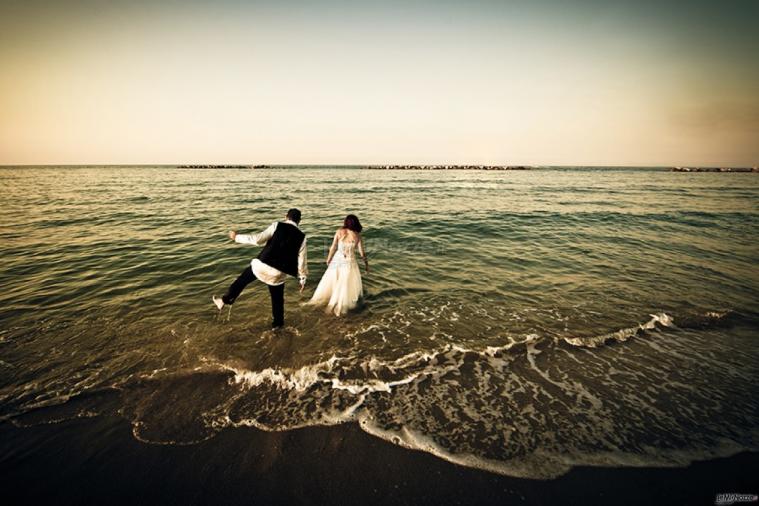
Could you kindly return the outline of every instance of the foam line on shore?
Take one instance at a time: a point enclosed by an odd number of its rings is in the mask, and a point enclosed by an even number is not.
[[[365,414],[357,418],[359,427],[370,435],[407,449],[426,452],[451,463],[503,475],[520,478],[539,479],[555,479],[568,472],[574,467],[585,466],[609,467],[686,467],[695,462],[730,457],[745,451],[759,451],[759,431],[754,431],[752,448],[747,448],[727,438],[720,439],[714,447],[695,450],[663,450],[652,447],[645,448],[646,454],[636,454],[625,452],[605,452],[565,454],[554,454],[544,451],[538,451],[509,462],[490,459],[467,453],[451,453],[435,442],[433,438],[403,426],[398,430],[383,429],[373,422],[370,415]]]
[[[611,341],[622,342],[626,341],[631,338],[637,336],[642,332],[648,331],[657,328],[657,324],[666,327],[674,327],[674,320],[664,312],[656,314],[651,314],[651,319],[644,323],[633,327],[625,328],[609,333],[595,336],[585,337],[564,337],[563,340],[570,345],[591,348],[595,348]]]

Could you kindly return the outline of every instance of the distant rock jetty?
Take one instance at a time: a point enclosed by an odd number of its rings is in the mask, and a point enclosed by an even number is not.
[[[177,168],[190,169],[248,169],[252,167],[249,165],[178,165]]]
[[[502,170],[529,170],[533,167],[523,166],[482,165],[368,165],[362,167],[366,169],[385,170]]]
[[[359,167],[364,169],[385,170],[497,170],[501,171],[508,170],[530,170],[534,167],[523,166],[483,165],[368,165]],[[199,165],[179,165],[178,168],[189,169],[258,169],[281,168],[286,168],[289,166],[267,165],[215,165],[209,164]]]
[[[759,172],[759,167],[753,167],[736,168],[726,167],[673,167],[670,171],[677,172],[742,172],[740,173],[755,172],[753,173]]]

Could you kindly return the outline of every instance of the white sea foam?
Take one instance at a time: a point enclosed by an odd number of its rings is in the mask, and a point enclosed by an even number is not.
[[[673,363],[695,363],[686,344],[671,340],[643,339],[658,347],[608,348],[606,354],[590,350],[609,340],[622,341],[643,331],[675,327],[672,318],[662,312],[640,325],[601,336],[595,340],[564,347],[535,333],[503,337],[503,341],[478,349],[470,345],[449,343],[396,356],[340,354],[300,367],[270,367],[252,371],[242,363],[202,357],[200,365],[181,372],[198,378],[199,383],[224,393],[191,413],[196,419],[177,419],[175,424],[163,418],[160,406],[150,406],[166,396],[137,394],[138,409],[124,413],[132,418],[134,436],[141,441],[164,444],[190,444],[213,436],[225,427],[249,426],[268,431],[283,431],[303,427],[357,422],[368,433],[404,447],[424,451],[453,463],[513,476],[551,479],[575,465],[685,465],[700,458],[727,455],[757,446],[757,435],[748,436],[739,429],[750,424],[750,420],[730,426],[707,425],[701,420],[722,420],[721,413],[735,400],[710,394],[710,390],[683,380]],[[158,391],[173,388],[178,373],[159,368],[135,377],[134,387]],[[679,450],[669,450],[640,446],[641,436],[676,440]],[[636,361],[630,350],[657,350],[657,361]],[[747,375],[737,372],[734,381],[747,382]],[[714,356],[710,367],[720,368],[720,358]],[[662,378],[652,386],[647,377]],[[689,419],[700,425],[682,425]]]
[[[723,410],[704,390],[674,378],[667,382],[669,358],[689,352],[675,341],[661,351],[660,359],[647,371],[638,363],[631,369],[625,365],[626,357],[597,354],[574,356],[579,352],[561,348],[534,333],[515,338],[507,337],[505,343],[477,349],[450,343],[431,350],[418,350],[392,359],[373,355],[365,357],[332,355],[329,359],[297,368],[268,368],[257,372],[220,362],[208,362],[232,373],[229,384],[239,386],[242,404],[235,404],[234,416],[224,414],[211,420],[214,426],[252,426],[264,430],[287,430],[301,427],[356,422],[368,433],[404,447],[428,452],[453,463],[513,476],[551,479],[576,465],[686,465],[696,459],[723,456],[757,446],[756,434],[738,441],[718,436],[726,433],[721,426],[700,426],[698,431],[681,427],[683,415],[699,419],[691,404]],[[610,339],[623,342],[639,332],[675,327],[671,316],[660,312],[643,324],[604,335],[570,344],[594,349]],[[639,431],[681,441],[682,448],[670,450],[638,446]],[[639,388],[637,383],[651,376],[661,377],[669,403],[663,406],[657,399],[659,392]]]
[[[655,329],[658,324],[665,327],[674,327],[674,322],[670,316],[665,313],[651,314],[651,319],[644,323],[636,326],[622,329],[611,333],[587,337],[565,337],[562,339],[570,345],[583,347],[594,348],[604,344],[610,341],[623,342],[637,335],[642,331]]]
[[[533,356],[541,352],[535,347],[541,338],[536,334],[528,334],[521,340],[514,340],[499,346],[488,346],[481,350],[471,349],[453,344],[448,344],[434,351],[415,351],[391,360],[385,360],[373,355],[357,362],[355,356],[342,356],[332,355],[328,360],[295,368],[268,368],[258,371],[252,371],[239,366],[213,360],[205,359],[209,364],[233,372],[232,382],[248,389],[267,384],[282,389],[303,392],[317,384],[326,385],[335,390],[343,390],[355,395],[376,392],[392,392],[394,387],[408,384],[423,377],[442,374],[457,370],[461,364],[460,357],[471,353],[486,359],[491,366],[503,366],[504,362],[492,361],[518,346],[525,346],[526,355],[532,367],[547,381],[566,391],[573,391],[589,400],[592,405],[598,406],[600,401],[583,389],[581,384],[555,380],[536,366]],[[594,348],[610,340],[623,342],[641,330],[655,329],[658,324],[665,327],[674,327],[673,319],[664,313],[650,315],[651,319],[644,324],[591,338],[563,338],[572,345]],[[349,379],[337,377],[340,371],[349,368],[360,369],[367,375],[362,378]],[[407,372],[396,379],[383,380],[375,376],[384,372],[394,373]],[[451,360],[453,352],[458,358]]]
[[[551,459],[546,456],[539,456],[535,455],[516,461],[508,462],[485,458],[469,453],[453,453],[436,443],[433,438],[404,426],[399,430],[393,430],[385,429],[373,422],[370,416],[365,415],[359,418],[359,426],[367,433],[384,440],[408,449],[427,452],[437,457],[452,463],[504,475],[525,478],[551,479],[561,475],[569,470],[571,466],[561,463],[559,459]]]

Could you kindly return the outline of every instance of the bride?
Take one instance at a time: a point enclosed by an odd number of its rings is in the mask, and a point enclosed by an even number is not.
[[[355,307],[363,294],[361,274],[355,256],[356,248],[364,261],[366,272],[369,272],[368,261],[364,249],[361,234],[362,227],[357,216],[350,214],[344,220],[343,226],[336,231],[326,262],[328,267],[308,304],[327,304],[327,310],[338,316],[342,316]]]

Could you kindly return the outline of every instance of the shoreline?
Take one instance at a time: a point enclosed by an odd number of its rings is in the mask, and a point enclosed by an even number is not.
[[[144,444],[133,438],[130,424],[121,418],[100,416],[29,427],[17,427],[7,422],[0,423],[0,478],[10,505],[54,500],[56,504],[384,504],[520,504],[537,505],[560,504],[713,504],[717,493],[757,493],[759,483],[755,471],[759,465],[759,453],[744,452],[730,457],[695,462],[685,468],[621,467],[577,467],[553,480],[514,478],[451,464],[425,452],[404,449],[363,432],[356,424],[309,427],[286,432],[268,432],[246,427],[225,430],[206,441],[186,446]]]

